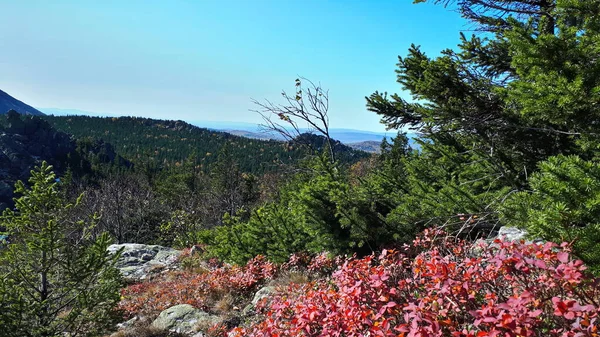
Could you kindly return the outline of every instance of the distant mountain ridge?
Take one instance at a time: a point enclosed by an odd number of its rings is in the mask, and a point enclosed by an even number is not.
[[[268,139],[283,140],[282,136],[274,132],[270,132],[259,125],[251,123],[229,122],[199,121],[191,121],[190,123],[197,126],[226,132],[244,137],[258,139]],[[331,137],[345,144],[369,141],[376,141],[380,142],[385,138],[396,137],[396,132],[379,132],[342,128],[331,128],[330,133]],[[301,128],[300,132],[309,132],[309,129]]]
[[[45,115],[41,111],[13,97],[4,91],[0,90],[0,114],[6,114],[10,110],[14,110],[21,114],[28,115],[34,115],[38,116]]]
[[[280,134],[266,130],[258,124],[243,122],[213,121],[204,121],[196,120],[187,122],[197,127],[224,132],[237,136],[260,140],[285,140]],[[350,144],[366,142],[380,142],[385,138],[391,138],[396,136],[396,132],[392,131],[388,132],[378,132],[341,128],[331,128],[330,133],[332,138],[345,144]],[[107,117],[120,117],[114,114],[91,112],[73,109],[41,108],[40,110],[49,115],[60,116],[84,116]],[[301,128],[300,132],[308,132],[308,129]],[[370,143],[366,148],[371,148],[374,143]],[[410,134],[408,138],[412,138]]]

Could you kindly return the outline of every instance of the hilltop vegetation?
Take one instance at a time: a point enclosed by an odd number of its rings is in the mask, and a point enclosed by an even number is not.
[[[236,158],[237,165],[244,172],[257,174],[275,171],[281,166],[296,163],[308,154],[308,150],[299,144],[270,140],[257,140],[232,135],[227,133],[200,128],[181,121],[152,120],[147,118],[127,117],[45,116],[44,118],[59,130],[71,134],[79,138],[90,137],[103,140],[114,145],[118,153],[135,163],[165,168],[181,165],[186,159],[194,158],[202,170],[206,170],[217,161],[218,154],[225,146],[231,155]],[[352,163],[368,155],[360,151],[356,151],[339,143],[335,146],[344,154],[341,159],[347,163]],[[320,146],[318,137],[313,137],[312,144]]]

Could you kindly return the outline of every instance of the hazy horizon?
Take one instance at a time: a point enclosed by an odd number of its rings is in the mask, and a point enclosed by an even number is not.
[[[265,124],[261,121],[255,122],[247,122],[220,120],[221,121],[196,120],[184,120],[184,121],[196,126],[217,130],[238,131],[244,131],[259,132],[266,131],[261,127]],[[34,107],[43,113],[57,116],[78,115],[97,117],[146,117],[144,116],[118,115],[79,110],[75,109],[47,108],[41,107]],[[398,130],[393,130],[375,131],[351,128],[342,128],[334,127],[330,129],[335,133],[346,132],[359,132],[366,135],[370,134],[379,136],[392,137],[396,137]],[[173,120],[173,118],[161,118],[168,120]],[[301,130],[305,130],[308,128],[301,128]]]
[[[131,115],[151,118],[259,123],[261,117],[249,111],[253,107],[251,99],[279,99],[281,90],[293,91],[295,78],[303,76],[320,83],[331,92],[330,127],[382,132],[386,131],[376,114],[366,111],[364,97],[376,91],[401,92],[394,73],[398,55],[405,55],[411,43],[420,44],[423,50],[433,55],[458,43],[460,30],[465,28],[464,20],[448,9],[428,4],[413,5],[410,1],[310,1],[302,2],[267,0],[251,2],[241,0],[217,1],[178,1],[166,2],[144,1],[70,1],[52,2],[25,0],[17,2],[0,2],[0,12],[12,14],[1,19],[0,88],[31,106],[82,110],[114,115]]]

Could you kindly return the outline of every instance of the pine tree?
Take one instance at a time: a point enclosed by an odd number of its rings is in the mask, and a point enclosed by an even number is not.
[[[58,336],[95,336],[102,332],[113,323],[115,307],[119,299],[120,275],[114,265],[118,255],[111,255],[106,251],[111,240],[106,233],[94,238],[91,234],[91,226],[82,221],[75,222],[69,221],[68,211],[75,205],[67,203],[59,189],[59,184],[50,166],[44,161],[41,166],[31,172],[28,189],[22,181],[16,183],[16,193],[22,195],[15,202],[15,210],[5,210],[0,223],[6,228],[9,239],[9,245],[0,251],[0,330],[3,336],[53,337]]]
[[[415,45],[408,50],[408,56],[399,58],[397,80],[404,90],[408,90],[415,100],[410,101],[397,96],[377,92],[367,98],[369,109],[382,116],[382,121],[391,128],[412,127],[437,144],[466,147],[497,167],[501,182],[517,189],[525,188],[527,176],[537,168],[537,163],[557,154],[578,154],[590,158],[600,142],[597,121],[600,115],[597,105],[600,83],[598,53],[600,2],[593,0],[554,1],[508,0],[440,0],[433,3],[456,4],[460,13],[487,34],[462,35],[458,50],[444,50],[439,57],[431,58]]]
[[[577,155],[581,160],[596,161],[600,147],[599,107],[600,77],[598,59],[600,35],[600,2],[593,0],[430,0],[429,2],[452,6],[478,30],[486,34],[461,35],[461,42],[456,50],[444,50],[439,57],[429,57],[418,46],[412,45],[407,56],[398,58],[397,82],[413,95],[411,101],[396,95],[376,92],[367,99],[369,109],[382,117],[382,121],[390,128],[414,128],[421,134],[424,144],[419,155],[393,165],[384,171],[391,177],[395,169],[404,180],[395,182],[400,193],[391,199],[397,206],[386,219],[392,225],[409,227],[425,220],[427,225],[445,225],[461,218],[468,220],[477,215],[479,222],[486,214],[485,226],[500,224],[497,212],[513,193],[530,189],[529,177],[549,158],[559,155]]]
[[[587,161],[575,156],[557,156],[540,163],[540,170],[530,177],[531,191],[524,191],[513,195],[504,206],[502,210],[504,220],[509,224],[522,227],[527,229],[532,238],[540,238],[555,242],[573,242],[574,252],[591,267],[600,273],[600,164]]]

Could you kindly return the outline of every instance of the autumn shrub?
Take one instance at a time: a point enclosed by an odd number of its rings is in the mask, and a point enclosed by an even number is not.
[[[440,336],[467,337],[500,336],[510,337],[525,336],[599,336],[600,293],[599,280],[588,275],[582,261],[572,259],[570,244],[529,244],[498,239],[491,243],[482,242],[475,244],[447,238],[427,230],[425,235],[418,237],[412,245],[399,250],[390,250],[363,258],[349,258],[342,261],[330,279],[317,280],[306,284],[292,284],[258,308],[264,317],[252,326],[233,328],[233,335],[238,336]]]
[[[305,284],[317,279],[329,277],[334,270],[338,268],[342,257],[333,257],[330,253],[324,252],[315,255],[305,252],[293,253],[287,262],[281,265],[280,270],[276,278],[269,282],[269,286],[273,286],[279,288],[285,287],[291,284]]]
[[[335,257],[327,252],[322,252],[318,254],[311,254],[304,252],[292,254],[287,262],[282,265],[281,269],[292,272],[299,272],[317,277],[321,276],[322,277],[330,274],[338,268],[342,260],[339,256]]]
[[[225,301],[228,308],[250,301],[254,292],[262,285],[289,274],[301,282],[272,282],[280,287],[268,301],[260,301],[256,309],[258,314],[246,325],[229,330],[217,325],[210,330],[210,336],[291,336],[441,336],[464,337],[503,336],[599,336],[600,279],[591,277],[582,261],[573,258],[570,244],[510,242],[499,239],[492,242],[473,243],[448,237],[442,232],[427,230],[411,244],[396,250],[384,250],[381,254],[364,257],[333,257],[325,253],[314,256],[303,253],[293,254],[288,262],[278,267],[260,256],[243,266],[218,265],[214,260],[206,273],[181,272],[173,274],[171,279],[156,280],[131,286],[124,290],[120,307],[130,315],[156,313],[172,305],[185,303],[210,311],[225,305],[215,300]]]
[[[193,248],[187,248],[183,249],[181,253],[178,257],[177,261],[182,269],[189,272],[197,273],[201,273],[208,272],[212,268],[214,268],[222,266],[218,260],[214,259],[210,259],[208,260],[204,258],[201,252],[202,248],[201,246],[193,246]]]
[[[243,266],[237,266],[208,264],[209,271],[201,273],[190,271],[183,271],[173,272],[167,277],[132,285],[122,289],[120,307],[128,317],[136,315],[155,315],[172,306],[180,304],[189,304],[197,308],[209,311],[221,300],[230,295],[236,296],[229,305],[234,305],[236,300],[238,301],[250,297],[257,288],[276,275],[278,268],[262,256],[257,256]]]

